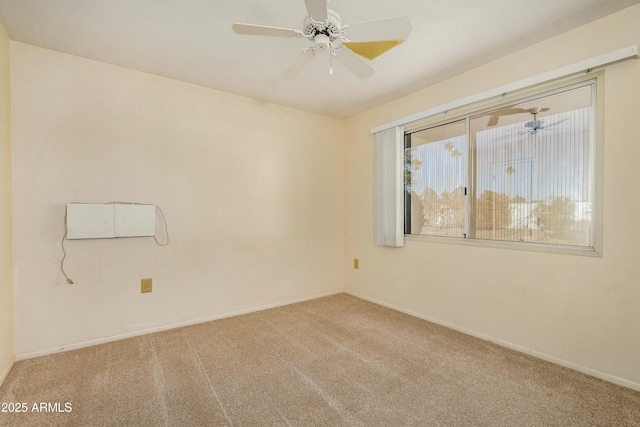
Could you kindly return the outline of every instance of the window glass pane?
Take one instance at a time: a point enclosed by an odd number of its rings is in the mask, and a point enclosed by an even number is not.
[[[431,128],[410,134],[405,153],[405,189],[410,202],[406,208],[410,210],[410,233],[435,236],[462,237],[466,231],[466,203],[465,199],[466,155],[466,120],[462,120]]]
[[[470,238],[581,246],[592,246],[593,172],[593,115],[592,84],[531,100],[471,117],[470,122],[471,201]]]

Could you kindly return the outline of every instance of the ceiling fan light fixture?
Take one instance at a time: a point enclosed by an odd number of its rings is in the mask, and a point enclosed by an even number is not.
[[[331,42],[330,38],[327,36],[323,34],[317,34],[319,35],[315,36],[314,42],[314,46],[317,51],[323,51],[329,49]]]

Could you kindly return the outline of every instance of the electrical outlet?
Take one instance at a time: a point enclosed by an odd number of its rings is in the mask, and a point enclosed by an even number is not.
[[[359,269],[359,259],[354,259],[353,268],[355,269]]]
[[[145,278],[141,279],[141,293],[151,293],[152,291],[152,278]]]

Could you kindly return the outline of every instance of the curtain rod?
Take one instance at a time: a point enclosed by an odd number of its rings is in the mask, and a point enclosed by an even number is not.
[[[371,129],[370,132],[372,134],[432,116],[439,113],[450,110],[518,90],[531,86],[545,82],[579,73],[588,71],[594,68],[609,64],[638,55],[638,45],[633,45],[628,47],[611,52],[585,60],[509,84],[473,95],[426,110]]]

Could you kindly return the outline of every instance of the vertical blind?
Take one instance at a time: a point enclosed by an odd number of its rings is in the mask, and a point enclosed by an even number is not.
[[[403,189],[403,147],[404,131],[402,127],[395,127],[375,133],[376,164],[375,191],[375,221],[376,225],[375,242],[379,245],[400,247],[404,245],[404,212]]]

